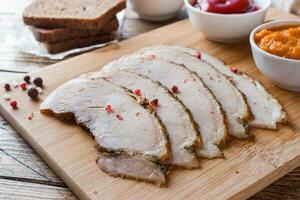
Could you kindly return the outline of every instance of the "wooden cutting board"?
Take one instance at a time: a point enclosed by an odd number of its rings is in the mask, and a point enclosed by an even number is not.
[[[12,98],[19,102],[19,110],[11,110],[8,102],[1,98],[0,103],[1,114],[11,123],[22,136],[40,155],[80,198],[85,199],[225,199],[229,198],[238,199],[244,199],[249,197],[282,176],[300,165],[300,94],[288,92],[276,87],[257,70],[253,61],[248,43],[230,44],[218,44],[206,40],[201,33],[193,29],[187,19],[108,47],[82,55],[48,67],[32,74],[33,77],[38,76],[43,77],[45,84],[45,92],[39,102],[32,102],[20,88],[13,89],[10,93]],[[258,129],[250,130],[256,136],[254,141],[232,141],[224,151],[226,159],[202,160],[202,169],[192,170],[177,170],[172,172],[169,177],[169,187],[163,188],[157,188],[150,184],[110,177],[99,170],[95,162],[97,155],[93,141],[87,132],[74,125],[66,124],[51,117],[45,116],[39,113],[39,103],[53,90],[68,80],[90,71],[97,71],[105,64],[123,55],[144,47],[159,44],[174,44],[197,48],[210,53],[261,81],[271,93],[275,95],[282,103],[289,116],[290,126],[280,126],[279,131],[273,131]],[[268,19],[274,19],[295,18],[295,16],[282,13],[273,9],[269,11]],[[26,119],[31,113],[35,113],[33,120]]]

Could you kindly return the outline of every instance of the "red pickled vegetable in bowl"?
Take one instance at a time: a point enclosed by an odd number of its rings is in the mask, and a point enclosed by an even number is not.
[[[194,7],[207,12],[222,14],[239,14],[253,12],[258,10],[260,8],[251,0],[197,0],[193,5]]]

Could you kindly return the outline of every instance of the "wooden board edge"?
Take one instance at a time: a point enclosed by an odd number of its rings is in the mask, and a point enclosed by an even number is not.
[[[90,199],[80,188],[80,187],[75,184],[72,184],[71,177],[70,177],[61,169],[59,167],[51,157],[38,143],[33,140],[28,132],[15,120],[13,118],[5,109],[1,103],[0,104],[0,112],[3,116],[12,126],[17,132],[34,150],[48,165],[54,172],[57,176],[61,178],[71,189],[76,195],[78,197],[81,199],[91,200]]]
[[[297,156],[293,158],[286,162],[281,166],[267,174],[256,182],[250,185],[246,188],[242,190],[238,193],[229,198],[239,200],[244,199],[248,199],[257,193],[273,183],[289,173],[295,169],[300,166],[300,155],[297,155]]]

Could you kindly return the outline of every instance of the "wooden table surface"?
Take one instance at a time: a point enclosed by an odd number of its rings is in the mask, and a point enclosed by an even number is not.
[[[28,200],[43,199],[52,199],[56,200],[61,199],[72,200],[77,198],[70,190],[26,143],[0,114],[0,199],[7,199],[11,200],[16,199]],[[23,76],[27,73],[57,62],[59,60],[52,60],[35,56],[20,52],[14,47],[0,44],[0,82],[4,82],[12,77]],[[250,199],[268,199],[272,200],[293,199],[300,199],[300,167],[290,173],[255,195]],[[120,39],[125,39],[133,36],[153,29],[169,23],[175,20],[162,23],[152,23],[140,20],[132,11],[127,10],[124,15],[119,31]],[[27,3],[27,0],[10,0],[10,3],[0,3],[0,29],[9,28],[13,22],[20,19],[16,15],[16,11],[15,7],[19,8],[20,4]],[[183,11],[176,20],[180,19],[185,17],[185,12]]]

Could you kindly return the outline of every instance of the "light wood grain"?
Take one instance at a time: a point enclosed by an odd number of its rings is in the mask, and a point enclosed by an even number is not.
[[[52,61],[48,59],[38,57],[20,52],[16,49],[1,45],[0,50],[0,81],[9,79],[17,76],[23,76],[18,73],[14,73],[14,71],[33,71],[57,61]],[[290,173],[266,188],[252,197],[251,199],[273,200],[292,199],[299,199],[300,193],[300,167]],[[39,181],[39,175],[35,175],[34,172],[28,174],[28,168],[13,161],[12,159],[5,156],[3,160],[5,161],[10,160],[10,162],[0,162],[0,167],[1,168],[0,173],[0,180],[4,179],[1,176],[2,175],[15,180],[10,183],[17,186],[21,183],[30,183]],[[123,34],[120,34],[121,38],[128,38],[156,28],[171,22],[159,23],[152,23],[138,19],[138,16],[128,9],[122,22],[122,26],[120,32]],[[20,152],[24,149],[31,149],[26,142],[20,138],[16,131],[4,120],[0,120],[0,127],[3,131],[0,135],[1,143],[0,148],[5,142],[8,146],[12,145],[15,152]],[[1,3],[0,12],[0,28],[7,28],[15,20],[11,11],[16,12],[15,8],[7,10],[13,6],[4,6],[2,1]],[[34,188],[28,195],[28,191],[23,189],[17,190],[18,196],[24,196],[24,198],[30,200],[34,198],[39,194],[43,193],[43,185],[39,187],[40,183],[36,183]],[[39,158],[33,150],[26,150],[22,156]],[[39,159],[40,164],[44,163],[44,167],[40,168],[47,174],[51,174],[52,170],[48,168],[46,164]],[[11,0],[12,4],[19,5],[28,1],[26,0]],[[3,193],[0,194],[8,194],[7,185],[1,185]],[[12,136],[3,138],[1,137],[4,131]],[[18,146],[10,142],[12,139],[20,143]],[[35,166],[30,159],[26,159],[31,166]],[[47,193],[48,198],[44,197],[46,200],[55,195]],[[278,18],[282,17],[280,12],[275,12]],[[1,69],[10,70],[13,72],[1,71]],[[0,153],[0,161],[4,155],[5,154]],[[47,190],[55,193],[55,190]],[[274,16],[274,12],[272,12],[273,18]],[[52,184],[51,180],[48,184]],[[13,197],[12,199],[19,199]],[[59,197],[56,199],[63,199]],[[13,153],[12,156],[16,156]],[[69,190],[66,187],[65,190]]]
[[[203,169],[188,171],[178,170],[170,175],[170,187],[158,189],[151,185],[127,180],[112,178],[101,172],[95,164],[97,153],[93,146],[93,142],[86,132],[75,126],[68,125],[40,114],[38,110],[38,103],[34,103],[24,97],[24,92],[16,89],[12,94],[13,98],[20,101],[20,109],[15,111],[8,108],[7,102],[1,101],[1,112],[20,133],[70,187],[81,199],[97,199],[105,197],[113,199],[128,198],[161,199],[170,198],[209,199],[207,198],[219,199],[232,198],[241,199],[249,197],[258,191],[298,166],[300,161],[300,134],[299,130],[300,116],[300,99],[299,95],[287,92],[275,87],[263,76],[257,71],[251,58],[248,44],[244,43],[229,45],[222,45],[210,42],[204,39],[200,33],[191,28],[190,23],[186,20],[171,25],[103,49],[85,54],[54,65],[34,74],[41,76],[45,79],[46,87],[46,93],[44,97],[51,91],[64,82],[85,72],[98,70],[104,64],[122,55],[146,46],[157,44],[176,44],[195,47],[208,52],[248,73],[264,83],[269,90],[276,95],[283,104],[287,111],[294,127],[281,127],[278,132],[263,130],[252,130],[256,137],[256,142],[234,141],[225,151],[226,160],[220,159],[208,161],[203,161]],[[281,18],[290,16],[272,10],[273,14],[277,17]],[[28,121],[27,116],[32,112],[36,113],[33,121]]]
[[[4,119],[0,116],[0,151],[1,158],[0,177],[9,177],[17,179],[29,179],[39,181],[43,181],[56,182],[57,185],[65,185],[57,177],[54,173],[48,170],[48,166],[35,154],[31,148],[27,146],[17,133],[9,126],[4,127],[4,123],[5,123]]]
[[[78,199],[67,189],[69,188],[59,187],[55,187],[46,185],[38,184],[23,182],[17,182],[9,180],[6,180],[0,179],[0,199],[7,200],[16,200],[14,199],[21,200],[47,200],[51,199],[56,200],[74,200]]]

